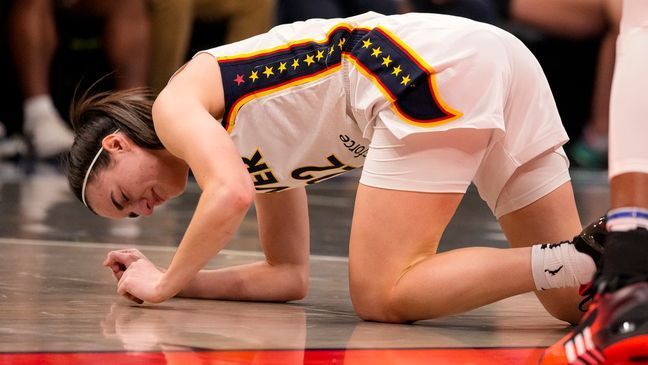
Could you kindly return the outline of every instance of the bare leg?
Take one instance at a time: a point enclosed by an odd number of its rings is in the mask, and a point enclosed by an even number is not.
[[[573,238],[581,231],[581,225],[574,200],[572,188],[570,183],[566,183],[548,195],[523,208],[503,216],[499,220],[500,224],[506,235],[511,247],[523,247],[541,243],[554,243]],[[578,304],[581,299],[576,288],[566,288],[537,292],[536,294],[549,313],[558,318],[573,323],[577,323],[582,314],[578,308]]]
[[[514,295],[530,291],[535,289],[531,272],[530,248],[500,249],[479,247],[455,250],[439,254],[435,254],[441,236],[463,195],[450,193],[445,194],[408,192],[382,189],[360,185],[356,198],[350,248],[350,290],[355,309],[363,319],[390,322],[405,322],[437,317],[465,311]],[[555,216],[557,222],[561,216]]]
[[[544,30],[554,35],[561,36],[579,38],[594,37],[604,32],[607,26],[607,22],[605,10],[606,0],[511,0],[510,11],[512,18],[518,21],[532,25]]]
[[[149,62],[150,28],[148,13],[145,0],[121,0],[112,1],[113,5],[107,15],[104,33],[106,51],[111,62],[117,73],[116,83],[118,88],[123,89],[141,86],[145,86],[147,82]]]
[[[150,37],[150,25],[146,0],[117,0],[113,1],[93,0],[80,0],[72,9],[84,14],[88,14],[105,19],[104,35],[105,51],[116,73],[116,83],[118,88],[123,89],[147,85]]]
[[[610,182],[611,198],[611,209],[622,207],[642,207],[648,209],[648,186],[648,174],[640,173],[626,173],[613,177]]]
[[[57,34],[54,22],[54,11],[52,1],[48,0],[23,0],[14,2],[9,17],[10,35],[9,42],[23,92],[24,99],[39,95],[49,95],[50,67],[57,44]]]
[[[54,3],[49,0],[14,1],[9,20],[10,26],[10,37],[9,41],[24,98],[23,107],[23,132],[29,137],[36,157],[43,158],[51,157],[67,150],[72,143],[74,136],[60,116],[52,100],[50,93],[50,68],[57,44],[57,38],[54,14]]]

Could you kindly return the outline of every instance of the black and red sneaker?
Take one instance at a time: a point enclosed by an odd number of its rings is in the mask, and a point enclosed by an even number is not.
[[[540,363],[543,365],[568,364],[590,365],[595,364],[614,364],[627,365],[648,364],[648,231],[641,229],[632,231],[607,233],[605,239],[605,251],[597,265],[598,269],[592,285],[584,292],[594,297],[593,301],[579,325],[557,343],[546,350]]]
[[[629,365],[648,364],[648,282],[644,281],[625,286],[615,291],[598,294],[580,324],[561,340],[546,350],[540,362],[541,365],[575,364],[584,365],[607,364]]]
[[[581,233],[573,238],[570,243],[574,244],[577,250],[590,256],[594,261],[599,272],[602,265],[602,256],[605,250],[605,241],[607,232],[606,228],[607,216],[602,216],[583,229]],[[596,291],[592,281],[590,283],[582,285],[579,289],[579,292],[583,299],[579,305],[579,307],[584,313],[586,310],[586,304],[592,300]]]
[[[581,233],[573,238],[571,242],[579,252],[588,254],[595,262],[598,268],[600,266],[601,256],[604,254],[605,242],[607,233],[606,226],[607,221],[606,216],[602,216],[583,229]]]

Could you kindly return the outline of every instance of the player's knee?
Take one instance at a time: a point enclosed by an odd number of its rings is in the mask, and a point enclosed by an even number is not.
[[[405,323],[410,322],[394,309],[394,307],[387,302],[377,301],[366,301],[360,300],[359,302],[354,301],[354,309],[357,315],[362,319],[366,321],[371,321],[387,323]]]
[[[555,318],[559,320],[567,322],[574,325],[579,323],[581,318],[584,313],[576,309],[570,308],[547,308],[547,311]]]
[[[390,293],[391,291],[388,287],[383,290],[377,289],[372,290],[367,288],[360,288],[352,286],[350,291],[354,309],[357,315],[362,319],[366,321],[372,321],[388,323],[406,323],[410,321],[401,313],[400,308],[397,302]]]

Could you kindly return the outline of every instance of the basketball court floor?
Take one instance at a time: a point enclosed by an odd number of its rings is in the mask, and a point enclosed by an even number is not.
[[[546,314],[533,294],[521,295],[463,314],[405,325],[383,324],[362,321],[354,314],[347,288],[347,243],[358,174],[353,172],[309,188],[312,266],[309,294],[304,300],[282,304],[180,299],[173,299],[158,305],[138,305],[119,297],[110,271],[101,265],[107,251],[135,246],[160,266],[168,264],[188,222],[199,193],[195,183],[189,186],[186,194],[162,207],[151,217],[117,221],[106,220],[92,215],[69,193],[65,179],[53,165],[21,166],[9,163],[0,166],[0,364],[380,364],[535,364],[544,349],[568,332],[567,325]],[[471,187],[442,241],[441,250],[474,245],[505,247],[504,237],[488,209]],[[584,225],[604,212],[609,201],[606,172],[574,171],[573,180]],[[254,215],[251,211],[237,235],[224,251],[209,263],[209,268],[222,267],[263,259],[257,241]]]

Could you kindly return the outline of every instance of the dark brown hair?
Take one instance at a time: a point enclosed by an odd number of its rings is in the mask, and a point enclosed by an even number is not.
[[[119,129],[120,133],[124,133],[138,146],[149,149],[163,149],[164,147],[157,136],[154,129],[151,111],[152,107],[151,94],[144,88],[137,88],[128,90],[103,92],[92,95],[87,92],[77,99],[73,100],[70,110],[70,118],[75,134],[75,138],[71,149],[63,159],[63,167],[66,173],[71,190],[82,201],[82,187],[85,176],[91,162],[100,149],[103,138]],[[92,169],[88,180],[89,184],[97,173],[109,165],[110,159],[108,153],[101,153]]]

